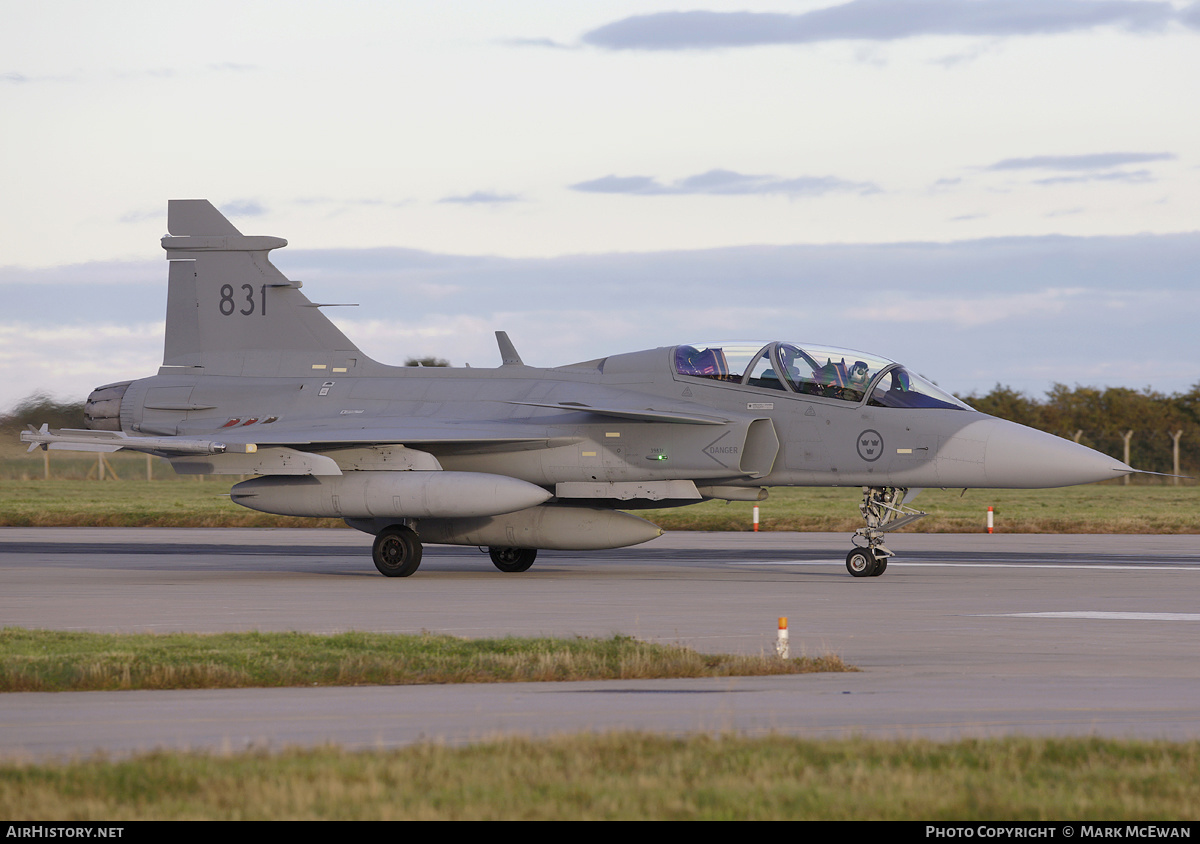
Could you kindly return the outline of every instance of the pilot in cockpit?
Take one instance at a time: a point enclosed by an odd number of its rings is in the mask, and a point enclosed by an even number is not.
[[[869,365],[860,360],[854,362],[849,368],[847,374],[847,385],[843,395],[847,400],[860,401],[865,393],[870,379]]]

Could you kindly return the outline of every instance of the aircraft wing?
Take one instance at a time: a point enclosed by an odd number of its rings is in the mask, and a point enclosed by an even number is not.
[[[79,429],[50,430],[47,425],[21,433],[21,441],[30,444],[29,448],[108,453],[125,450],[169,458],[178,471],[192,465],[236,465],[243,468],[234,473],[309,474],[341,474],[333,460],[313,451],[376,446],[393,446],[439,454],[476,454],[503,451],[522,451],[571,445],[581,440],[577,437],[553,437],[538,429],[523,425],[519,431],[501,431],[498,424],[490,427],[460,426],[443,422],[436,425],[347,429],[333,426],[311,425],[299,430],[234,430],[206,436],[131,436],[122,432]]]
[[[55,450],[106,452],[125,450],[156,454],[163,456],[236,453],[252,453],[263,447],[297,447],[334,448],[342,446],[391,445],[440,447],[460,453],[478,450],[546,448],[572,444],[579,441],[579,437],[550,437],[543,433],[532,435],[510,435],[483,428],[446,429],[451,425],[444,423],[436,426],[395,428],[387,427],[352,429],[312,426],[301,431],[253,432],[232,431],[217,438],[186,436],[131,436],[121,432],[78,429],[49,430],[45,424],[40,430],[29,430],[21,433],[21,442],[31,443],[29,451],[39,447]]]
[[[353,464],[364,459],[375,465],[399,468],[441,469],[438,457],[528,451],[569,446],[583,441],[583,436],[555,434],[564,429],[545,415],[516,419],[365,418],[354,428],[354,417],[320,418],[206,431],[198,434],[143,436],[114,431],[67,429],[52,431],[47,426],[22,432],[21,439],[33,448],[100,452],[133,451],[166,457],[180,473],[327,475],[342,474],[341,463]],[[745,424],[745,420],[700,413],[689,407],[640,407],[624,403],[599,406],[570,401],[549,403],[512,401],[505,404],[630,420],[688,426],[722,426]]]

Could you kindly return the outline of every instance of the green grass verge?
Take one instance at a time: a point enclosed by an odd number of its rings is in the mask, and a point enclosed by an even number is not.
[[[1133,534],[1200,533],[1200,486],[1122,485],[1106,483],[1046,490],[993,490],[929,489],[922,491],[912,505],[931,514],[902,530],[906,532],[947,533],[986,532],[986,507],[993,506],[996,530],[1003,533],[1126,533]],[[861,488],[773,488],[767,501],[759,503],[761,530],[821,531],[850,532],[863,525],[858,509],[862,497]],[[669,530],[752,530],[752,504],[743,502],[706,502],[688,507],[635,512]]]
[[[993,506],[997,531],[1017,533],[1200,533],[1200,486],[1111,485],[1105,484],[1049,490],[968,490],[925,490],[914,503],[931,514],[905,530],[913,532],[984,532],[987,506]],[[244,509],[228,499],[228,490],[237,477],[220,476],[207,478],[129,479],[110,481],[50,479],[10,480],[0,482],[0,526],[345,527],[341,520],[276,516]],[[775,488],[760,506],[761,530],[851,532],[862,524],[857,508],[862,494],[858,488]],[[752,530],[752,504],[745,502],[707,502],[680,508],[632,511],[668,530]]]
[[[53,818],[57,821],[167,819],[277,820],[422,819],[657,819],[678,820],[821,819],[1065,821],[1070,820],[1188,820],[1200,804],[1200,743],[1018,738],[950,742],[851,740],[809,741],[782,736],[669,738],[639,734],[569,735],[545,740],[514,738],[459,747],[426,744],[394,751],[350,752],[334,748],[228,755],[157,753],[117,763],[100,759],[58,764],[0,763],[0,816],[13,821]]]
[[[645,643],[623,635],[602,639],[517,638],[467,639],[435,634],[404,635],[354,632],[331,635],[299,633],[151,634],[100,634],[5,628],[0,631],[0,692],[419,684],[753,676],[854,670],[834,655],[780,659],[775,657],[702,654],[685,647]]]
[[[341,520],[277,516],[249,510],[233,503],[227,493],[237,478],[196,476],[188,479],[99,481],[91,480],[11,480],[0,482],[0,525],[16,527],[65,527],[69,526],[136,527],[346,527]]]

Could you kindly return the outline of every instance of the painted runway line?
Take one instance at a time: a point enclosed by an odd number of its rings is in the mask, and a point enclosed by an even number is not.
[[[1129,571],[1200,572],[1200,561],[1196,564],[1165,565],[1148,563],[1143,565],[1091,562],[1037,563],[972,561],[968,562],[903,560],[889,559],[888,564],[889,569],[893,567],[915,568],[922,567],[1003,568],[1032,569],[1098,569],[1110,571]],[[728,561],[726,565],[739,566],[845,566],[845,559],[828,560],[764,560]]]
[[[1164,621],[1200,621],[1200,613],[1142,612],[1071,611],[1073,612],[1044,612],[981,614],[985,617],[1040,618],[1061,619],[1139,620]]]

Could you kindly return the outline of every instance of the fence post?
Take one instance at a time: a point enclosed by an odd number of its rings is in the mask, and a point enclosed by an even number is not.
[[[1126,465],[1129,465],[1130,457],[1130,442],[1135,430],[1127,430],[1122,436],[1124,443],[1124,461]],[[1130,481],[1130,477],[1127,473],[1122,479],[1124,485],[1129,485]]]
[[[1172,479],[1173,485],[1178,486],[1180,481],[1180,447],[1179,445],[1183,430],[1179,429],[1170,434],[1173,441],[1173,474],[1176,476]]]

